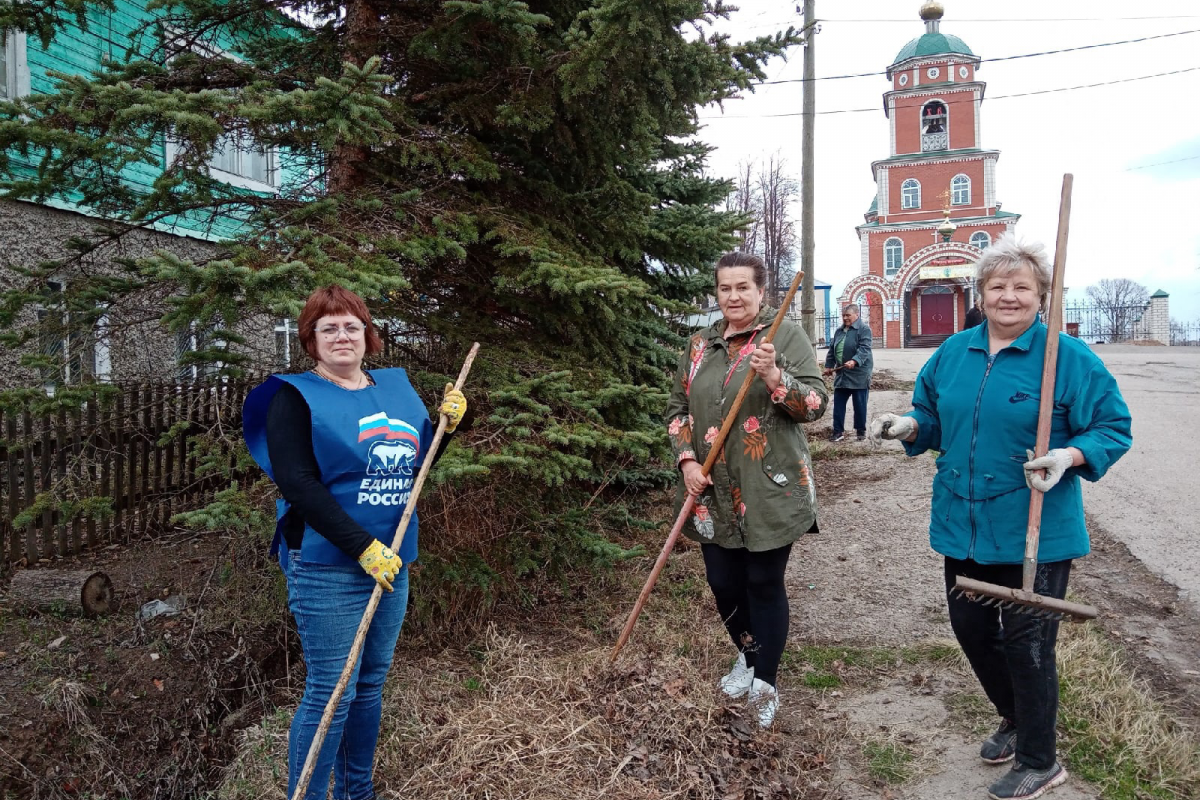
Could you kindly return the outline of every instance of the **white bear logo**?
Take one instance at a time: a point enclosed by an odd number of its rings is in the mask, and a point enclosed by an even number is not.
[[[367,469],[367,475],[392,475],[396,474],[411,475],[417,452],[415,445],[410,442],[402,440],[384,441],[374,442],[369,449]]]

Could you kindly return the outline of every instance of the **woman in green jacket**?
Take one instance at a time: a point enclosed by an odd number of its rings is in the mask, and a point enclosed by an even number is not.
[[[945,557],[944,578],[948,593],[959,575],[994,584],[1020,588],[1030,490],[1045,492],[1035,585],[1037,594],[1063,599],[1072,562],[1090,551],[1079,479],[1097,481],[1131,447],[1131,417],[1116,382],[1099,358],[1077,339],[1060,334],[1049,453],[1033,458],[1047,329],[1037,316],[1047,303],[1052,275],[1042,245],[1024,245],[1008,234],[987,249],[977,265],[977,285],[986,319],[983,324],[949,337],[922,368],[913,393],[913,411],[906,415],[883,414],[872,423],[872,436],[902,440],[909,455],[938,451],[929,530],[932,547]],[[1066,770],[1057,762],[1055,733],[1058,690],[1055,655],[1058,622],[948,595],[951,627],[983,688],[1002,720],[997,730],[981,747],[981,759],[994,765],[1014,760],[1014,768],[990,785],[989,796],[995,800],[1030,800],[1066,780]]]
[[[689,493],[697,495],[693,513],[684,528],[685,535],[701,544],[709,583],[720,614],[740,655],[732,671],[719,681],[723,692],[735,698],[749,693],[762,727],[771,725],[778,707],[776,676],[788,633],[789,615],[784,575],[792,543],[803,533],[816,530],[816,492],[810,455],[801,423],[817,420],[827,408],[828,394],[809,339],[793,322],[783,320],[772,343],[762,343],[777,312],[763,306],[767,270],[759,256],[734,252],[721,257],[716,266],[716,291],[723,319],[692,337],[674,381],[665,419],[681,477],[677,494],[676,513]],[[700,469],[749,369],[757,373],[724,446],[708,477]]]

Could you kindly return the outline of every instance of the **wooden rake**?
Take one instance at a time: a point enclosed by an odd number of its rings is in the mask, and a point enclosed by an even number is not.
[[[1014,611],[1057,620],[1068,618],[1074,621],[1093,619],[1099,614],[1094,607],[1040,595],[1034,592],[1044,492],[1031,489],[1021,589],[1016,589],[957,576],[955,586],[951,591],[952,596],[964,596],[973,601]],[[1044,456],[1048,451],[1052,419],[1059,337],[1062,324],[1062,301],[1073,177],[1069,172],[1063,179],[1048,321],[1035,449],[1035,457]]]
[[[327,704],[308,753],[291,800],[302,800],[312,778],[317,758],[327,734],[334,715],[361,654],[367,632],[382,596],[382,586],[377,583],[368,602],[341,675]],[[391,547],[394,552],[399,552],[425,480],[448,423],[448,418],[441,413],[435,434],[412,488],[408,503],[395,532]],[[461,391],[480,346],[477,341],[472,346],[463,364],[454,387]]]
[[[683,526],[692,510],[697,496],[689,493],[643,588],[640,593],[610,656],[610,664],[615,661],[630,636],[638,618],[682,530]],[[708,476],[721,452],[725,441],[736,420],[738,413],[756,374],[752,369],[748,369],[740,389],[702,466],[702,474]],[[803,273],[798,271],[762,344],[771,343],[785,315],[784,310],[790,306],[803,278]]]

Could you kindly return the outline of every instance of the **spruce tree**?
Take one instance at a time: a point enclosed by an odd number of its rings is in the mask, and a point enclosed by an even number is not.
[[[335,281],[362,293],[379,319],[399,320],[410,335],[442,343],[439,358],[414,348],[402,362],[432,399],[472,340],[484,345],[467,393],[483,416],[439,464],[438,480],[456,487],[458,519],[487,514],[493,542],[453,556],[424,536],[431,561],[463,580],[453,565],[470,559],[475,582],[615,553],[597,533],[625,523],[623,509],[591,500],[603,486],[627,491],[670,481],[660,416],[681,338],[671,319],[711,285],[711,265],[746,219],[720,207],[732,184],[705,171],[708,148],[697,139],[697,109],[753,87],[766,61],[800,41],[792,30],[738,44],[704,26],[736,10],[716,0],[403,0],[285,2],[281,0],[149,0],[157,19],[131,39],[129,51],[91,75],[55,75],[55,91],[0,104],[0,191],[8,198],[40,201],[63,196],[103,214],[110,239],[129,230],[183,220],[231,235],[216,258],[197,263],[163,252],[102,274],[76,270],[65,299],[81,318],[150,292],[170,299],[164,323],[176,331],[195,323],[222,329],[202,356],[229,371],[253,367],[238,351],[240,323],[257,315],[295,317],[306,294]],[[285,181],[278,195],[258,195],[213,179],[205,165],[230,136],[278,151]],[[85,24],[107,1],[13,2],[0,5],[0,29],[23,29],[47,44],[62,26]],[[44,277],[79,263],[27,266],[26,278],[0,295],[0,323],[12,348],[36,336],[22,311],[42,300]],[[135,188],[124,178],[142,165],[162,170],[150,188]],[[177,156],[163,164],[166,139]],[[82,254],[98,239],[73,243]]]

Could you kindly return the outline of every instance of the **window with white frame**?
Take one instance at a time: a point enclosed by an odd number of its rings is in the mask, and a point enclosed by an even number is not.
[[[921,191],[920,183],[915,179],[911,178],[904,181],[901,188],[901,205],[902,209],[918,209],[921,205],[920,191]]]
[[[38,350],[46,359],[46,364],[40,368],[40,376],[47,392],[52,395],[56,386],[80,384],[89,378],[104,382],[111,380],[111,362],[108,333],[109,323],[107,315],[101,315],[92,326],[86,320],[87,314],[82,315],[69,310],[65,297],[67,282],[54,277],[46,282],[48,297],[35,309],[38,326]]]
[[[891,278],[895,276],[899,271],[903,263],[904,258],[903,251],[903,243],[901,239],[894,237],[887,239],[884,245],[884,267],[885,277]]]
[[[971,199],[971,182],[969,177],[963,174],[959,174],[954,177],[951,182],[951,201],[952,205],[970,205]]]
[[[227,184],[260,192],[273,193],[279,185],[276,154],[273,150],[260,147],[247,135],[237,132],[222,137],[217,143],[207,165],[211,177]],[[192,51],[204,57],[224,57],[237,61],[243,60],[234,54],[219,50],[198,42],[192,42],[188,45]],[[183,39],[182,33],[170,26],[165,26],[165,33],[171,38],[167,45],[174,54],[173,59],[180,51],[177,43]],[[168,136],[165,147],[166,164],[172,164],[178,152],[178,144]]]
[[[201,326],[193,321],[186,328],[176,332],[176,349],[177,379],[182,382],[195,381],[216,374],[223,365],[221,361],[209,362],[187,357],[191,353],[198,353],[211,349],[224,348],[225,342],[214,335],[214,328]]]
[[[237,179],[274,188],[276,184],[273,152],[256,146],[253,142],[241,136],[228,136],[219,142],[209,163],[210,169],[214,176],[228,183],[236,183]],[[255,188],[251,185],[247,188]]]
[[[29,74],[26,50],[26,36],[24,32],[0,30],[0,99],[11,100],[29,93]]]
[[[981,231],[977,231],[970,236],[969,243],[974,246],[982,250],[990,246],[991,238],[988,233]]]
[[[289,318],[283,318],[276,321],[274,328],[276,353],[276,367],[281,371],[285,371],[291,368],[294,360],[293,356],[294,348],[298,347],[298,328],[297,321]]]

